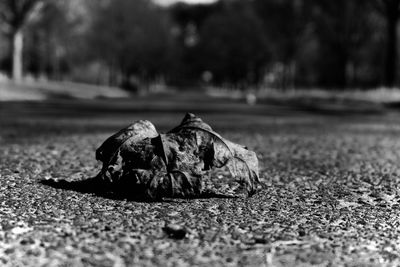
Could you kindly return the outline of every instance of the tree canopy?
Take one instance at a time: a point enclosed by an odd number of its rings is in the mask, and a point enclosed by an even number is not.
[[[207,82],[240,86],[252,84],[280,87],[324,87],[329,88],[368,87],[382,85],[392,86],[398,84],[397,43],[400,0],[269,0],[223,0],[210,4],[200,4],[192,5],[181,3],[166,7],[158,6],[150,0],[113,0],[89,1],[85,0],[61,1],[29,0],[0,0],[0,29],[9,44],[1,43],[1,47],[8,48],[9,53],[1,54],[0,62],[14,62],[10,64],[0,64],[0,68],[10,73],[16,78],[22,75],[22,69],[35,76],[46,76],[53,79],[80,79],[85,76],[85,81],[96,83],[109,83],[115,85],[128,85],[132,83],[147,83],[160,78],[170,83],[200,84],[207,73]]]

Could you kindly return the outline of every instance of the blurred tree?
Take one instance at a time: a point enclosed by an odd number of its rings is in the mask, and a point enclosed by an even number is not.
[[[171,66],[170,80],[175,84],[189,86],[197,83],[199,78],[198,69],[195,67],[198,66],[198,55],[195,47],[199,41],[199,32],[203,25],[206,19],[216,12],[221,12],[222,8],[221,2],[217,2],[208,4],[190,4],[179,2],[168,8],[168,10],[173,21],[173,26],[172,30],[174,38],[174,45],[171,50],[172,56],[169,66]]]
[[[283,68],[283,73],[278,86],[285,88],[288,87],[293,87],[296,79],[296,70],[298,63],[298,53],[301,48],[302,42],[308,25],[306,19],[309,8],[307,5],[307,1],[299,0],[271,0],[267,1],[263,0],[255,0],[254,5],[256,12],[263,22],[265,34],[268,41],[270,53],[272,56],[271,60],[275,66],[278,62]]]
[[[60,79],[68,73],[73,68],[77,68],[80,62],[90,60],[86,55],[84,43],[90,21],[89,18],[87,0],[71,0],[67,1],[59,0],[53,0],[45,5],[41,12],[41,16],[27,27],[26,37],[27,43],[25,51],[26,59],[26,69],[36,76],[47,77],[54,79]]]
[[[146,0],[115,0],[111,1],[104,1],[98,7],[94,15],[94,19],[90,34],[90,45],[95,58],[105,61],[111,70],[110,83],[115,84],[118,73],[122,75],[124,87],[131,87],[131,76],[134,75],[142,81],[148,81],[167,70],[166,61],[168,54],[168,50],[170,43],[170,29],[168,19],[163,11],[151,2]]]
[[[15,81],[19,81],[22,79],[23,71],[23,45],[24,29],[40,12],[46,0],[0,0],[0,18],[3,23],[5,23],[5,30],[10,37],[12,49],[12,77]]]
[[[221,11],[222,6],[222,2],[217,2],[209,4],[187,4],[182,2],[178,2],[177,4],[170,6],[169,10],[174,20],[181,28],[185,28],[188,24],[192,24],[196,25],[196,27],[200,28],[205,20],[212,14]]]
[[[198,67],[201,72],[207,71],[211,72],[215,83],[251,84],[259,82],[263,76],[265,64],[267,57],[267,41],[264,36],[264,32],[262,23],[255,13],[251,5],[246,1],[226,1],[222,11],[212,15],[205,20],[203,26],[200,30],[199,43],[194,51],[197,56]]]
[[[318,41],[318,49],[319,61],[316,66],[319,73],[319,83],[323,86],[341,88],[351,85],[350,81],[354,80],[360,51],[371,43],[372,32],[374,31],[370,24],[368,5],[366,0],[338,0],[334,1],[328,0],[308,0],[313,1],[311,17],[315,34]]]
[[[397,57],[398,59],[397,50],[397,28],[400,15],[400,0],[372,0],[372,2],[377,11],[385,18],[386,24],[386,49],[385,72],[385,77],[384,84],[391,87],[395,85],[396,80],[397,66]]]

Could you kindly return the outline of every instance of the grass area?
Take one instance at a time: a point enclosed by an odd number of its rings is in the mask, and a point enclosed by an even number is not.
[[[281,101],[265,101],[250,107],[240,100],[233,101],[196,94],[182,94],[114,100],[78,100],[54,99],[42,102],[3,102],[0,108],[0,265],[17,266],[177,266],[399,266],[400,240],[400,193],[399,188],[400,176],[400,120],[397,111],[362,104],[355,109],[344,105],[337,107]],[[100,167],[94,157],[94,151],[106,137],[133,120],[150,119],[161,131],[177,125],[187,111],[194,112],[229,139],[249,147],[257,152],[261,168],[261,177],[265,187],[253,197],[224,198],[170,199],[164,202],[140,202],[109,196],[58,189],[40,184],[40,180],[46,178],[81,180],[95,175]],[[189,234],[182,241],[169,238],[162,229],[166,222],[185,226]],[[214,174],[215,190],[223,193],[230,179],[223,170]]]
[[[378,104],[400,103],[400,88],[387,88],[383,87],[372,89],[367,89],[363,90],[357,89],[338,90],[306,89],[293,89],[283,90],[271,88],[262,88],[245,91],[233,88],[215,88],[211,87],[207,89],[208,94],[215,97],[227,97],[235,99],[245,98],[249,91],[253,91],[259,100],[273,99],[278,100],[292,100],[297,101],[301,100],[308,101],[312,100],[315,101],[345,102],[351,101],[356,102],[360,102],[360,101]]]
[[[6,79],[0,80],[0,101],[42,101],[48,99],[60,98],[79,99],[113,98],[120,98],[129,97],[129,93],[119,88],[103,86],[96,86],[87,84],[70,82],[46,81],[25,81],[18,84]]]

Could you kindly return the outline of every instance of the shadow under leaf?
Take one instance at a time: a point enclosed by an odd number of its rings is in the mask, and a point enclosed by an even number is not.
[[[49,186],[58,189],[74,191],[81,193],[93,194],[97,196],[115,200],[126,200],[140,202],[159,202],[165,200],[157,199],[152,199],[147,196],[143,193],[145,191],[138,188],[127,185],[122,185],[116,186],[111,183],[98,178],[99,177],[93,177],[83,180],[73,181],[63,180],[45,179],[40,181],[41,184]]]
[[[64,180],[46,179],[39,181],[41,184],[58,189],[80,192],[81,193],[94,194],[98,196],[115,200],[126,200],[140,202],[173,202],[173,198],[153,199],[144,194],[145,189],[136,185],[131,187],[127,184],[119,185],[117,186],[111,183],[98,178],[97,176],[83,180],[73,181]],[[199,199],[221,198],[229,199],[238,197],[230,195],[218,193],[208,189],[203,191],[200,195],[191,197],[176,197],[180,199]]]

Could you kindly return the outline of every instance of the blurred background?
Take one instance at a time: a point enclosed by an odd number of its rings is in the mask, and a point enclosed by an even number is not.
[[[160,113],[170,110],[179,114],[189,111],[220,113],[224,110],[243,112],[244,105],[257,107],[247,111],[253,114],[277,111],[277,104],[320,113],[359,109],[359,113],[382,110],[382,105],[398,106],[400,102],[398,51],[400,0],[181,0],[0,0],[0,94],[2,119],[32,116],[38,110],[52,114],[93,114],[107,107],[114,112],[115,118],[121,115],[142,118],[144,110],[155,109]],[[50,105],[40,107],[7,103],[16,100],[41,100]],[[222,104],[233,102],[241,104],[224,109]],[[89,99],[95,102],[78,102]]]
[[[51,81],[66,81],[122,88],[134,93],[144,90],[161,90],[164,85],[182,88],[209,86],[243,89],[275,88],[285,90],[294,88],[353,89],[375,88],[379,86],[394,87],[399,83],[397,57],[398,24],[400,0],[218,0],[190,0],[179,2],[172,0],[70,0],[0,0],[0,68],[2,80],[38,82]]]

